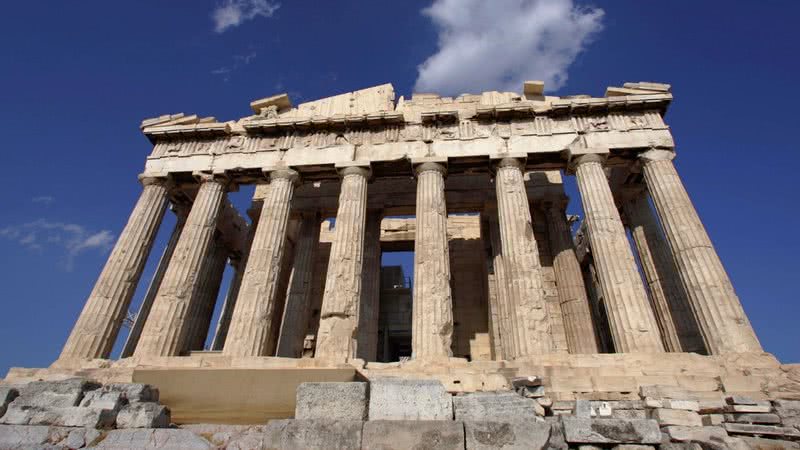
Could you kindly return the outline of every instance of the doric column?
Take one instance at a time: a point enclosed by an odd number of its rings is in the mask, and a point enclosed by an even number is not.
[[[307,211],[302,213],[300,228],[294,250],[294,262],[291,272],[288,291],[276,353],[277,356],[298,358],[302,356],[303,344],[307,329],[311,298],[313,269],[315,260],[316,250],[319,244],[320,228],[320,217],[318,211]]]
[[[565,202],[549,202],[544,205],[547,221],[549,242],[553,256],[553,265],[566,335],[568,348],[570,353],[599,353],[590,307],[581,269],[576,256],[570,230],[566,219]]]
[[[98,279],[62,351],[58,360],[102,358],[109,357],[143,270],[165,211],[168,191],[167,180],[160,178],[141,178],[143,190]]]
[[[664,351],[655,319],[625,231],[614,201],[603,167],[604,156],[596,154],[584,154],[576,157],[573,162],[584,211],[590,245],[616,351],[621,353],[634,352],[660,352]]]
[[[759,352],[763,351],[716,251],[682,183],[672,162],[674,152],[663,150],[650,150],[640,155],[645,181],[652,197],[675,261],[678,273],[682,282],[710,354],[737,352]]]
[[[224,345],[238,294],[240,288],[243,275],[243,262],[244,258],[236,258],[232,256],[229,260],[234,272],[234,274],[227,292],[216,327],[211,346],[211,351],[221,351]],[[248,240],[248,247],[251,240]]]
[[[188,338],[186,344],[185,352],[204,350],[211,320],[213,315],[229,253],[220,236],[215,241],[201,271],[201,285],[195,294],[197,298],[193,302],[193,310],[190,316],[191,324]]]
[[[361,281],[367,200],[367,183],[370,176],[370,168],[350,165],[339,172],[342,178],[340,195],[320,315],[315,357],[345,361],[354,355],[357,332],[358,308],[361,296]]]
[[[182,207],[172,207],[176,214],[176,223],[169,240],[163,252],[158,264],[156,271],[151,280],[146,293],[121,353],[121,359],[132,356],[138,343],[143,328],[146,322],[164,276],[184,225],[188,214],[188,208]]]
[[[423,162],[415,168],[417,183],[416,206],[416,225],[414,261],[414,275],[412,313],[412,358],[419,359],[445,358],[452,356],[453,310],[450,283],[450,267],[447,232],[447,212],[444,187],[445,165],[437,162]]]
[[[370,210],[367,215],[365,232],[364,253],[362,271],[362,285],[360,305],[358,314],[359,320],[356,353],[358,358],[368,361],[375,361],[377,356],[380,288],[381,251],[380,239],[382,215],[381,210]]]
[[[517,158],[503,158],[496,166],[495,182],[502,253],[508,290],[509,313],[512,337],[514,341],[514,354],[505,356],[515,358],[552,352],[552,344],[549,321],[544,296],[539,253],[532,226],[532,219],[523,176],[523,162]]]
[[[490,309],[496,312],[498,332],[500,338],[499,353],[495,358],[500,359],[513,359],[515,352],[515,345],[513,327],[510,311],[508,281],[502,251],[502,241],[500,235],[498,214],[496,205],[491,205],[485,212],[487,219],[488,232],[491,245],[491,262],[494,278],[494,302],[490,305]]]
[[[281,169],[270,172],[269,189],[263,205],[250,250],[245,271],[224,348],[222,353],[232,356],[267,356],[270,337],[272,333],[273,315],[277,295],[291,201],[295,185],[299,182],[298,172],[290,169]]]
[[[650,207],[646,190],[635,193],[623,202],[623,212],[627,221],[635,245],[650,294],[655,314],[665,347],[670,352],[688,352],[705,353],[702,337],[677,273],[671,253]]]
[[[200,281],[198,277],[213,242],[216,231],[217,220],[222,207],[229,181],[207,174],[199,174],[200,186],[170,262],[138,344],[133,356],[178,356],[185,347],[189,332],[191,304]]]

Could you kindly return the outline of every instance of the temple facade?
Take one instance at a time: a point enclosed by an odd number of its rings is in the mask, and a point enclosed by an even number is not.
[[[310,358],[331,363],[412,360],[511,361],[551,354],[644,353],[695,353],[709,355],[762,352],[761,346],[674,164],[675,146],[664,116],[672,99],[669,85],[643,82],[608,88],[604,97],[544,95],[542,82],[525,82],[522,93],[490,92],[453,98],[424,93],[397,99],[389,84],[292,106],[286,93],[252,102],[253,115],[229,122],[178,113],[145,120],[140,127],[154,147],[139,178],[143,190],[55,365],[67,366],[110,357],[165,214],[170,210],[178,217],[121,354],[134,361],[212,353],[232,358]],[[413,284],[396,268],[380,268],[383,251],[414,251]],[[248,222],[232,205],[226,194],[248,184],[256,185]],[[580,224],[566,214],[565,176],[576,178],[583,214]],[[227,264],[235,271],[226,296],[219,293]]]

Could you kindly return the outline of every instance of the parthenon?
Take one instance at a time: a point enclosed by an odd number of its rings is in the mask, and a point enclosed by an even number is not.
[[[578,448],[581,445],[703,443],[703,448],[768,448],[777,441],[749,443],[743,447],[738,435],[800,440],[800,365],[783,364],[763,349],[673,161],[676,145],[664,117],[672,100],[671,85],[651,81],[607,88],[603,97],[545,95],[542,81],[525,81],[521,92],[485,92],[451,97],[414,93],[410,98],[397,97],[390,83],[295,105],[286,93],[252,101],[252,114],[232,121],[175,113],[142,121],[141,130],[154,146],[139,177],[141,193],[58,358],[49,368],[12,368],[0,385],[0,447],[7,426],[79,426],[117,429],[114,437],[123,448],[140,438],[130,428],[188,427],[168,432],[202,442],[196,448]],[[413,274],[400,265],[383,265],[384,255],[394,252],[413,253]],[[239,212],[230,193],[253,184],[249,209]],[[199,424],[267,424],[266,428],[212,428]],[[174,226],[157,237],[167,214],[174,214]],[[564,185],[575,180],[578,195],[568,196]],[[151,280],[142,279],[148,262],[155,270]]]
[[[143,121],[142,130],[154,145],[140,179],[144,189],[58,360],[109,358],[168,203],[178,219],[122,356],[177,357],[204,350],[226,262],[236,269],[210,349],[232,357],[302,357],[308,334],[313,358],[344,362],[352,358],[378,362],[381,248],[393,238],[381,224],[385,217],[410,216],[407,249],[415,251],[409,358],[423,360],[445,358],[509,360],[550,353],[694,352],[704,354],[762,351],[726,272],[673,165],[674,143],[663,117],[672,99],[669,85],[643,82],[607,89],[605,98],[545,96],[542,82],[526,82],[521,93],[493,92],[449,98],[424,93],[397,100],[390,84],[292,106],[286,93],[252,102],[253,115],[231,122],[178,114]],[[574,246],[567,212],[562,176],[575,176],[585,216]],[[257,184],[249,225],[225,197],[242,184]],[[477,245],[453,247],[451,227],[461,219]],[[327,269],[319,271],[320,234],[326,235]],[[335,217],[333,230],[321,230],[322,221]]]

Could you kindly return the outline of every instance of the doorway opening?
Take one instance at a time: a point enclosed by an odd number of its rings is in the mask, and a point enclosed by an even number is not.
[[[413,263],[414,257],[413,242],[409,242],[411,250],[403,250],[383,251],[381,261],[381,273],[377,361],[382,362],[394,362],[411,358],[412,295],[413,283]]]

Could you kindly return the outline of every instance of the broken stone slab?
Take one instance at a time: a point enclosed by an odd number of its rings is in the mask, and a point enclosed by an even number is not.
[[[621,419],[648,419],[646,410],[636,409],[613,409],[611,416],[612,418]]]
[[[728,405],[724,408],[726,413],[768,413],[772,412],[771,406],[757,405]]]
[[[547,450],[567,450],[569,447],[565,440],[563,424],[559,417],[546,417],[545,420],[550,424],[551,428],[550,436],[547,447]]]
[[[114,427],[117,412],[113,410],[85,408],[79,407],[66,407],[44,408],[24,406],[17,406],[12,403],[1,420],[2,424],[17,425],[43,425],[73,427],[84,427],[105,429]]]
[[[564,428],[565,438],[568,443],[581,444],[622,444],[626,443],[645,444],[658,444],[661,440],[661,433],[658,423],[654,420],[592,419],[562,416],[562,421]]]
[[[263,428],[263,448],[278,448],[284,450],[321,450],[326,449],[357,450],[362,448],[362,428],[365,422],[348,420],[298,419],[272,420]]]
[[[453,408],[452,397],[438,380],[421,380],[390,378],[378,378],[370,382],[369,409],[369,420],[453,420]]]
[[[649,445],[633,444],[623,444],[612,447],[612,450],[653,450],[654,447]]]
[[[463,450],[465,446],[464,423],[457,421],[427,420],[379,420],[364,422],[363,435],[360,448],[364,450],[405,449],[446,450]]]
[[[532,387],[528,386],[524,386],[517,388],[516,392],[521,396],[528,398],[537,398],[544,397],[546,394],[544,386],[536,386]]]
[[[749,397],[738,395],[734,395],[732,396],[728,396],[724,399],[728,405],[746,405],[765,406],[769,407],[771,405],[770,401],[761,400],[757,400]]]
[[[119,410],[127,401],[121,392],[107,391],[101,388],[96,390],[90,391],[86,393],[80,403],[80,407],[88,408],[101,409]]]
[[[698,412],[702,414],[714,414],[723,413],[727,404],[723,400],[719,399],[702,399],[698,402],[699,404],[699,408]]]
[[[720,414],[709,414],[705,415],[702,415],[701,418],[703,426],[721,426],[725,421],[724,415]]]
[[[316,382],[314,383],[302,383],[297,387],[295,417],[297,419],[324,419],[347,420],[366,420],[367,414],[367,383],[359,382]]]
[[[774,439],[766,439],[749,436],[742,436],[738,437],[751,449],[756,450],[796,450],[800,449],[800,443],[790,441]]]
[[[491,450],[499,448],[506,450],[541,450],[547,448],[551,433],[551,425],[547,423],[524,421],[520,420],[515,422],[481,421],[468,421],[464,422],[466,450]]]
[[[181,429],[128,429],[124,430],[112,430],[93,448],[104,449],[168,449],[199,450],[214,449],[215,446],[202,437],[195,434],[190,431]]]
[[[535,387],[540,386],[544,383],[541,377],[533,376],[524,376],[522,377],[514,377],[510,380],[512,385],[515,390],[520,387]]]
[[[659,408],[651,410],[651,418],[657,420],[661,426],[668,426],[672,425],[685,426],[693,426],[698,427],[703,425],[699,414],[693,411],[680,410],[674,409]]]
[[[692,400],[665,399],[664,399],[663,401],[663,408],[667,408],[671,409],[692,411],[696,412],[700,410],[700,406],[698,401]]]
[[[667,385],[642,385],[640,388],[640,395],[642,398],[663,399],[693,400],[696,398],[686,390],[677,386]]]
[[[99,384],[82,379],[76,378],[59,381],[39,381],[31,382],[19,389],[19,395],[12,403],[18,406],[23,406],[47,408],[52,407],[71,407],[78,406],[83,397],[85,392],[100,388]]]
[[[0,426],[0,448],[5,449],[14,449],[39,448],[47,443],[52,442],[50,439],[50,427],[46,426],[1,425]]]
[[[530,419],[534,420],[538,416],[543,416],[544,409],[534,400],[521,397],[511,392],[479,392],[464,395],[460,395],[452,397],[455,420],[470,421],[495,421],[499,422]],[[537,414],[537,406],[541,413]]]
[[[70,449],[75,449],[87,447],[93,445],[102,436],[101,432],[93,428],[78,428],[70,431],[66,439],[58,443]]]
[[[742,424],[738,423],[725,423],[724,428],[728,433],[733,434],[758,435],[765,436],[777,436],[792,439],[796,439],[800,438],[800,431],[792,427],[773,426],[765,425]]]
[[[708,426],[696,427],[674,426],[667,426],[661,430],[668,436],[670,440],[680,442],[692,442],[701,444],[705,447],[710,444],[719,446],[728,436],[727,432],[722,427]]]
[[[744,413],[742,414],[724,414],[725,422],[743,423],[766,424],[781,424],[781,419],[777,414],[767,413]]]
[[[659,445],[659,450],[703,450],[703,448],[700,444],[696,443],[688,442],[666,442]]]
[[[119,410],[116,420],[117,428],[166,428],[170,426],[171,418],[171,414],[169,408],[165,406],[150,402],[144,403],[133,403],[125,406]]]
[[[140,402],[158,402],[160,397],[159,390],[152,385],[139,383],[112,383],[104,386],[100,389],[110,392],[118,392],[122,394],[127,401],[131,403]]]
[[[605,401],[596,401],[592,400],[590,403],[592,408],[598,408],[604,404],[611,408],[613,410],[620,410],[643,409],[645,405],[644,401],[638,400],[627,400]]]
[[[591,407],[591,403],[587,400],[576,400],[575,405],[574,416],[581,418],[591,418],[591,414],[592,410]]]

